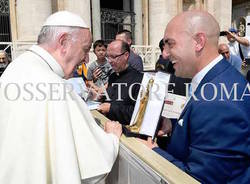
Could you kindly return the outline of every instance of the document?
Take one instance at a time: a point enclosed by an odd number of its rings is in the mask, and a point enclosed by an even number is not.
[[[84,99],[90,111],[91,110],[95,110],[99,108],[100,102],[88,99],[88,97],[89,93],[88,88],[87,88],[85,83],[81,77],[74,77],[76,78],[71,78],[67,80],[67,83],[71,84],[73,86],[73,90],[80,96]]]
[[[65,81],[73,86],[73,90],[80,96],[85,100],[87,99],[88,95],[88,89],[83,79],[81,78],[83,77],[73,77],[75,78],[71,78]]]
[[[94,110],[98,109],[101,103],[100,102],[89,100],[91,101],[87,101],[86,103],[89,109],[90,110]]]
[[[161,115],[164,117],[171,119],[178,119],[180,116],[185,106],[187,99],[185,96],[182,96],[170,93],[167,93],[166,97],[165,97],[163,110]]]

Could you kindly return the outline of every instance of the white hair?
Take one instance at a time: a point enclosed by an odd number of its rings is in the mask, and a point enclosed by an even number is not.
[[[5,54],[7,57],[7,54],[5,50],[0,50],[0,53]]]
[[[60,34],[65,33],[67,33],[71,35],[71,40],[74,41],[76,40],[76,35],[78,35],[74,33],[76,33],[81,29],[77,27],[63,26],[43,26],[38,36],[38,41],[37,39],[38,44],[49,44],[54,42]]]

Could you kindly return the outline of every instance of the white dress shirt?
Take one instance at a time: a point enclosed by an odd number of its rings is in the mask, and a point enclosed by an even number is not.
[[[199,84],[204,77],[208,72],[210,70],[221,60],[224,58],[222,57],[224,56],[220,55],[218,56],[211,62],[205,67],[194,76],[191,82],[191,90],[193,94],[196,90]]]

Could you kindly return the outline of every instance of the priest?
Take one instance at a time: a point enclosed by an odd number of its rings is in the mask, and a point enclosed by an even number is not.
[[[33,46],[13,61],[7,68],[1,77],[0,96],[0,183],[7,184],[51,184],[53,183],[64,184],[96,183],[103,179],[108,172],[110,171],[118,153],[119,143],[119,139],[121,135],[121,126],[115,122],[106,122],[104,132],[96,123],[83,100],[79,97],[65,81],[71,76],[74,69],[88,58],[92,40],[89,28],[81,17],[70,12],[62,11],[49,16],[42,28],[38,37],[38,45]]]

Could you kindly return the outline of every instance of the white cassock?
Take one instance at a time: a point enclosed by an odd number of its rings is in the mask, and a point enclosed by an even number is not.
[[[83,100],[68,87],[65,90],[65,80],[62,78],[64,74],[62,68],[48,52],[38,46],[32,46],[29,50],[20,56],[12,62],[1,77],[0,96],[0,184],[79,184],[90,179],[91,182],[98,180],[91,180],[93,177],[98,179],[110,171],[118,153],[119,141],[115,135],[106,133],[97,125]]]

